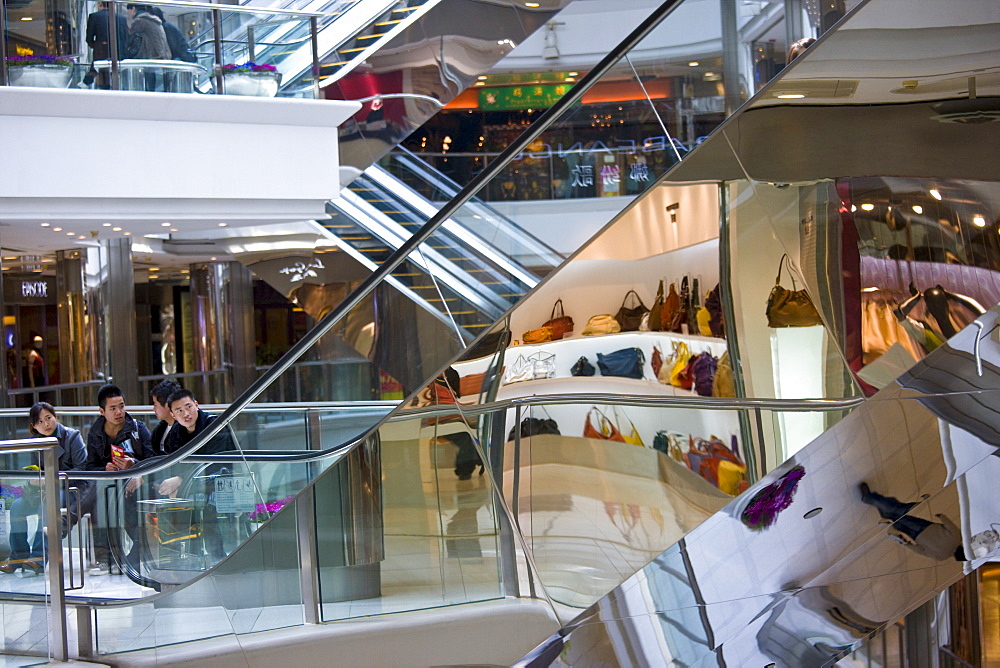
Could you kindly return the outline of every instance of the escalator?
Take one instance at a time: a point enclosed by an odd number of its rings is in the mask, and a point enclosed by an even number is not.
[[[819,398],[785,396],[768,403],[770,395],[743,377],[740,399],[711,401],[677,394],[669,408],[695,413],[698,409],[737,412],[757,418],[739,423],[753,427],[754,437],[743,441],[741,452],[758,454],[749,477],[762,477],[750,491],[685,535],[682,541],[573,621],[530,660],[544,663],[558,657],[569,663],[587,664],[587,657],[601,656],[623,665],[641,654],[655,664],[654,657],[686,653],[692,663],[749,665],[760,657],[750,649],[764,647],[762,657],[806,665],[823,665],[850,650],[881,625],[890,622],[959,576],[962,567],[949,563],[931,566],[888,543],[873,517],[863,529],[849,522],[871,513],[852,497],[861,478],[871,475],[872,486],[918,503],[910,510],[921,513],[923,503],[939,513],[965,519],[974,495],[961,491],[970,476],[993,464],[996,445],[972,430],[984,448],[964,466],[951,466],[939,434],[951,424],[948,411],[970,412],[949,402],[966,397],[989,410],[996,409],[995,347],[982,341],[996,330],[995,314],[980,317],[981,327],[968,327],[909,372],[916,379],[926,379],[933,364],[949,354],[943,368],[960,369],[959,377],[979,372],[986,385],[972,390],[910,382],[905,391],[894,386],[868,400],[839,386]],[[135,606],[150,614],[177,606],[217,607],[223,611],[287,606],[300,611],[284,619],[243,626],[233,621],[226,632],[236,634],[312,621],[303,610],[313,603],[322,610],[359,593],[322,589],[314,602],[303,600],[303,587],[291,587],[305,572],[296,555],[305,553],[301,538],[315,519],[320,484],[329,486],[336,497],[354,481],[375,492],[383,475],[381,443],[407,441],[406,435],[390,435],[386,424],[376,438],[372,431],[387,413],[370,406],[359,415],[355,406],[274,407],[273,411],[249,411],[248,406],[308,351],[331,351],[325,358],[333,362],[345,342],[363,353],[409,397],[420,396],[427,381],[449,365],[484,361],[484,380],[496,376],[503,363],[504,340],[500,336],[491,349],[476,351],[475,358],[459,361],[471,338],[460,323],[424,316],[398,287],[414,271],[422,271],[432,284],[437,280],[421,261],[406,264],[421,245],[430,241],[437,225],[455,215],[473,191],[503,171],[501,166],[486,171],[455,201],[450,202],[384,260],[380,267],[263,378],[234,403],[205,435],[169,460],[143,471],[146,476],[181,475],[195,512],[212,505],[215,515],[233,515],[219,531],[225,555],[193,551],[186,535],[174,543],[158,530],[141,533],[150,544],[139,576],[176,587]],[[760,144],[735,134],[768,107],[783,115],[788,107],[775,105],[767,89],[750,113],[735,119],[694,152],[669,178],[673,183],[745,181],[749,190],[724,189],[741,195],[732,206],[753,202],[764,209],[762,226],[749,225],[751,234],[773,233],[776,217],[769,211],[771,188],[780,196],[807,179],[770,182],[744,170],[761,166],[730,148]],[[806,412],[826,401],[840,401],[837,414],[825,422],[820,439],[777,467],[765,447],[778,432],[764,432],[781,420],[760,415],[762,410],[780,413],[797,401]],[[346,517],[373,522],[351,525],[358,533],[329,532],[336,544],[328,546],[329,567],[371,574],[384,543],[341,540],[345,535],[379,537],[378,494],[355,499],[359,505],[330,522],[344,522]],[[777,519],[778,527],[768,532],[748,527],[742,519],[746,504],[798,466],[808,473],[796,494],[794,508]],[[504,474],[503,439],[524,414],[511,423],[507,403],[500,406],[504,419],[480,420],[476,428],[490,469],[491,484],[499,487]],[[618,58],[609,57],[582,82],[579,90],[559,104],[502,157],[508,160],[573,109],[583,89],[609,72]],[[503,540],[514,540],[510,527],[520,527],[514,498],[491,504],[491,524],[481,533],[494,536],[496,554],[504,554]],[[209,458],[194,454],[204,441],[223,428],[234,430],[241,452]],[[754,334],[740,323],[763,308],[753,302],[732,304],[727,319],[734,329],[727,345],[736,350],[736,332],[745,343]],[[228,483],[249,488],[263,529],[251,526],[250,512],[225,512],[223,503],[236,503],[236,491],[223,489]],[[874,0],[855,12],[861,26],[855,31],[834,32],[827,40],[833,48],[838,34],[849,40],[864,39],[865,9],[876,10],[893,3]],[[954,128],[967,155],[979,156],[981,141],[973,124]],[[408,424],[409,441],[418,442],[429,425],[418,411],[395,416]],[[672,8],[668,6],[621,46],[620,54],[634,48]],[[842,364],[828,375],[836,378],[847,362],[837,347],[838,322],[833,318],[827,320],[834,352],[829,358]],[[650,583],[663,576],[656,569],[668,573],[673,588],[685,592],[679,604]],[[473,597],[510,595],[502,577]],[[95,474],[101,485],[124,492],[124,477]],[[103,629],[115,626],[115,607],[97,613]],[[898,471],[911,471],[908,489],[892,488]],[[454,535],[437,534],[457,550],[465,536],[457,527]],[[950,481],[943,485],[924,477],[930,464]],[[213,633],[207,628],[190,630],[178,641],[193,640]],[[227,466],[226,474],[206,476],[203,466]],[[106,637],[107,647],[123,651],[125,644]],[[870,609],[853,603],[855,596],[869,597]],[[152,556],[153,540],[158,548],[174,544],[162,555]],[[682,639],[660,642],[669,634],[691,640],[681,651]],[[616,404],[621,394],[607,393],[602,401]],[[259,573],[254,587],[247,587],[247,573]],[[572,652],[568,652],[564,637],[575,632]],[[194,524],[186,517],[174,525],[181,530]],[[906,594],[906,598],[890,598],[892,587]],[[691,620],[699,620],[699,630],[686,631]],[[939,404],[941,391],[957,395]],[[804,529],[816,517],[822,529]],[[893,551],[895,561],[873,558]],[[320,392],[325,378],[318,374],[314,383]],[[375,335],[360,333],[372,322]],[[623,404],[642,399],[635,391]],[[800,64],[807,73],[810,61],[807,55]],[[807,281],[811,294],[824,294]],[[923,173],[923,178],[941,178],[941,174]],[[639,628],[644,620],[660,626]],[[547,505],[547,513],[566,507]],[[19,600],[28,600],[30,593],[18,593]],[[601,404],[601,396],[583,400]],[[343,570],[330,582],[342,582]],[[813,54],[824,54],[822,41]],[[845,443],[858,449],[845,454]],[[840,150],[852,145],[846,136]],[[949,431],[952,442],[963,437]],[[790,85],[790,76],[775,85]],[[749,251],[742,264],[754,261]],[[740,568],[726,569],[741,559]],[[631,211],[641,212],[642,200]],[[482,496],[493,499],[489,487]],[[807,618],[810,624],[790,623]],[[877,466],[868,463],[877,454]],[[537,563],[528,570],[539,573]]]

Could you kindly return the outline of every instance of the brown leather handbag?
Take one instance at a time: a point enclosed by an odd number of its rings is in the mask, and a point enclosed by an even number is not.
[[[648,320],[650,331],[661,331],[662,310],[664,305],[664,286],[662,278],[659,283],[655,299],[650,311]]]
[[[551,340],[560,340],[564,335],[572,332],[574,328],[574,323],[573,318],[564,314],[562,299],[558,299],[555,303],[552,309],[550,319],[543,324],[543,327],[549,327],[552,331],[552,336]]]
[[[621,331],[639,331],[644,316],[649,312],[638,295],[634,290],[629,290],[624,297],[622,304],[615,317],[621,327]],[[630,297],[634,297],[633,301],[636,305],[632,307],[625,306],[629,303]]]
[[[660,327],[660,331],[671,331],[670,327],[679,314],[681,307],[680,297],[677,292],[675,284],[671,283],[669,287],[667,296],[665,297],[661,313]]]
[[[793,289],[789,290],[780,285],[781,272],[787,260],[790,264],[789,256],[785,253],[779,262],[779,268],[775,283],[767,301],[766,312],[769,327],[774,328],[814,326],[823,324],[821,319],[806,290],[796,290],[794,277],[789,266],[789,273],[792,277]]]

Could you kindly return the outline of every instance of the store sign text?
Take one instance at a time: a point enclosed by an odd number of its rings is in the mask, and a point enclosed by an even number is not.
[[[699,137],[691,147],[684,145],[679,139],[662,136],[645,137],[640,143],[636,140],[624,139],[616,140],[613,148],[599,140],[587,143],[577,142],[567,147],[560,143],[554,148],[548,144],[541,144],[544,148],[538,151],[524,151],[514,159],[549,159],[554,156],[563,159],[571,155],[578,155],[591,156],[600,154],[611,155],[618,153],[651,153],[665,151],[671,145],[679,150],[687,152],[702,142],[707,137]]]
[[[44,298],[48,297],[48,284],[44,281],[21,281],[21,297]]]

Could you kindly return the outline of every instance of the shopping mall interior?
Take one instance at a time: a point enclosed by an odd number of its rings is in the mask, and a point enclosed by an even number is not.
[[[917,3],[900,0],[404,0],[188,1],[0,0],[0,284],[5,365],[0,365],[0,656],[9,667],[73,660],[105,665],[609,666],[1000,667],[1000,35],[1000,5],[994,0]]]

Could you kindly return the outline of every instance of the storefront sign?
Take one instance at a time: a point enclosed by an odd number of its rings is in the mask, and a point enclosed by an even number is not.
[[[8,304],[56,304],[54,278],[35,275],[14,275],[8,274],[3,276],[4,301]]]
[[[501,88],[484,88],[479,90],[479,108],[484,111],[500,111],[547,108],[551,106],[571,89],[571,85],[566,84],[552,85],[535,85]]]

